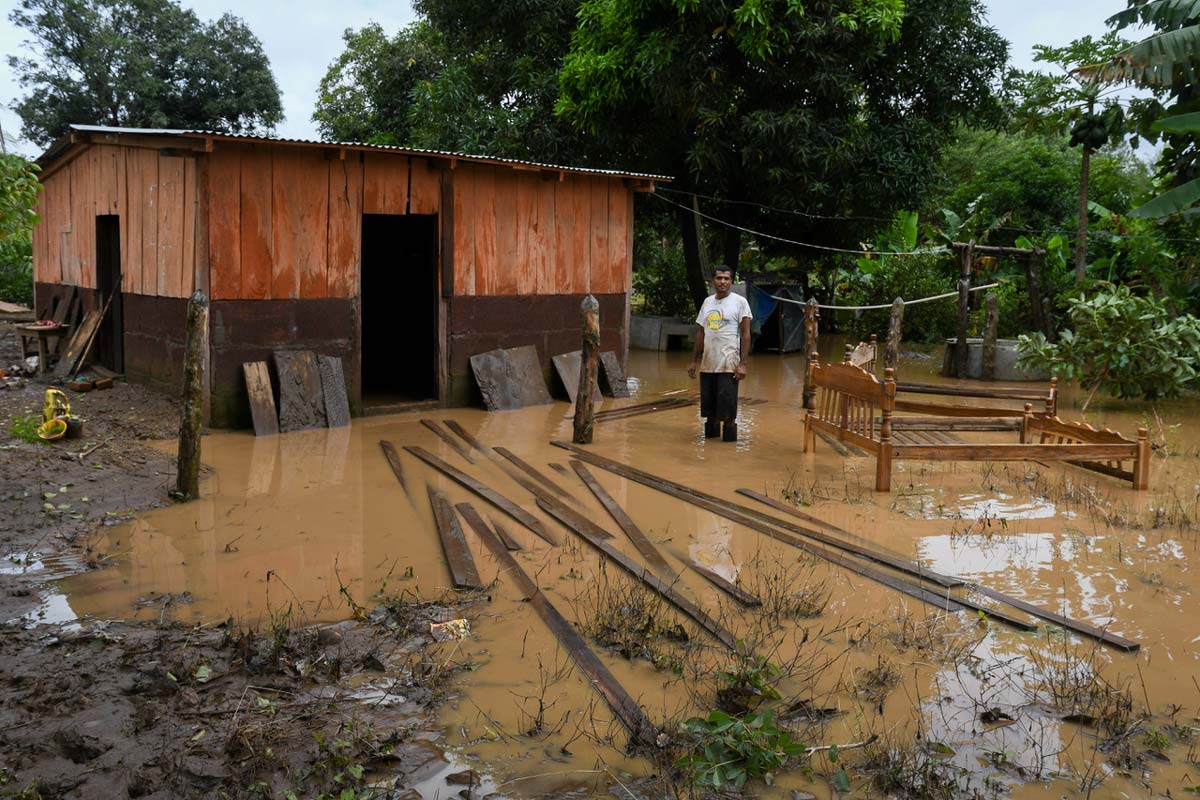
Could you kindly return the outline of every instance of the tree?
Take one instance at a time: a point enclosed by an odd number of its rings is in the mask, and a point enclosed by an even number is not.
[[[1115,98],[1102,97],[1103,83],[1078,71],[1079,66],[1107,59],[1128,47],[1129,43],[1113,31],[1098,39],[1087,36],[1073,41],[1065,47],[1034,46],[1034,61],[1055,65],[1059,72],[1050,74],[1033,71],[1018,73],[1016,79],[1022,99],[1015,115],[1017,125],[1026,132],[1039,132],[1060,136],[1069,131],[1071,145],[1080,147],[1081,155],[1079,172],[1075,258],[1075,276],[1078,283],[1086,278],[1089,175],[1092,155],[1095,151],[1121,139],[1126,130],[1124,112]]]
[[[14,154],[2,154],[0,158],[0,299],[32,305],[33,297],[32,262],[32,232],[37,216],[34,210],[39,189],[37,175],[38,167],[21,156]]]
[[[561,70],[557,114],[633,165],[675,175],[678,189],[701,191],[734,201],[766,203],[790,212],[839,217],[837,221],[766,211],[751,205],[723,205],[722,217],[747,228],[784,230],[800,241],[841,246],[863,239],[870,227],[847,216],[889,216],[896,208],[915,207],[931,184],[938,154],[957,124],[969,118],[998,121],[997,82],[1008,55],[1005,41],[982,21],[983,7],[975,0],[936,0],[906,4],[899,0],[833,0],[811,3],[746,0],[738,5],[711,0],[583,0],[572,45]],[[693,292],[702,291],[695,220],[687,211],[679,213]],[[726,261],[740,251],[737,233],[726,237]]]
[[[24,45],[33,57],[9,56],[9,63],[28,94],[11,106],[21,117],[23,135],[44,147],[62,135],[72,123],[250,132],[268,130],[282,118],[281,96],[260,42],[239,18],[227,14],[207,24],[172,0],[23,0],[8,18],[32,36]]]
[[[1200,64],[1200,0],[1128,0],[1128,8],[1105,21],[1117,31],[1133,26],[1148,26],[1156,32],[1105,59],[1085,65],[1077,71],[1085,79],[1103,83],[1130,84],[1151,90],[1155,99],[1140,104],[1134,115],[1139,125],[1139,133],[1152,141],[1163,139],[1165,145],[1159,161],[1160,173],[1173,188],[1132,213],[1143,218],[1158,218],[1185,211],[1200,201],[1200,117],[1194,113],[1200,105],[1200,89],[1195,78]]]

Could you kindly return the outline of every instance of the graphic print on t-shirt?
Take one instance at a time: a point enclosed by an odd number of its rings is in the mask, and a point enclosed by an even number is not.
[[[708,330],[715,331],[719,331],[723,320],[723,316],[721,310],[715,309],[708,313],[706,320]]]

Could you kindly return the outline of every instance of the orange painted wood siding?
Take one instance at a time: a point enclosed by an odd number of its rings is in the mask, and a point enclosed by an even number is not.
[[[439,214],[444,182],[453,183],[453,293],[460,295],[618,293],[630,291],[633,194],[622,179],[460,163],[385,154],[219,141],[211,153],[169,157],[155,149],[112,145],[93,145],[44,180],[34,250],[36,281],[95,287],[95,215],[119,213],[125,292],[186,298],[196,287],[197,220],[206,215],[210,289],[213,299],[277,299],[357,296],[360,284],[362,214]],[[207,191],[200,199],[198,159],[207,159]],[[198,202],[208,204],[202,216]]]
[[[43,189],[39,204],[40,218],[35,231],[35,281],[96,288],[96,216],[119,215],[123,291],[156,296],[186,297],[194,288],[194,249],[196,206],[196,164],[192,156],[164,156],[156,150],[112,145],[89,146],[43,180]]]
[[[452,172],[455,190],[454,293],[460,295],[611,293],[628,292],[631,283],[632,193],[619,178],[551,174],[500,167],[461,164]]]

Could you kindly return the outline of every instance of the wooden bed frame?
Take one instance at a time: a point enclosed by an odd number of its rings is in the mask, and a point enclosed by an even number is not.
[[[1095,472],[1128,480],[1136,490],[1148,489],[1150,447],[1147,428],[1139,427],[1137,442],[1108,429],[1098,430],[1087,424],[1064,422],[1056,416],[1057,386],[1052,380],[1048,394],[1024,389],[988,389],[978,393],[966,388],[928,384],[897,384],[893,368],[886,369],[884,381],[850,363],[821,365],[814,360],[809,363],[810,384],[818,390],[816,408],[806,412],[803,452],[813,452],[818,431],[876,457],[876,491],[890,492],[892,462],[905,460],[954,461],[1063,461]],[[895,411],[963,420],[973,417],[1015,419],[1002,429],[1020,431],[1019,443],[976,444],[972,443],[902,444],[892,438]],[[896,399],[898,391],[921,393],[1025,399],[1030,396],[1045,401],[1046,411],[1035,413],[1030,401],[1021,409],[962,406]]]

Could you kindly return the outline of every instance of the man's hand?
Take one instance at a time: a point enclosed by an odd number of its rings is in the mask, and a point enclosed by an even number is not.
[[[688,367],[688,374],[690,379],[695,379],[697,376],[697,372],[699,364],[697,360],[693,359],[690,363]]]
[[[747,368],[745,363],[739,363],[736,370],[735,376],[737,381],[740,381],[746,378],[747,372]]]

